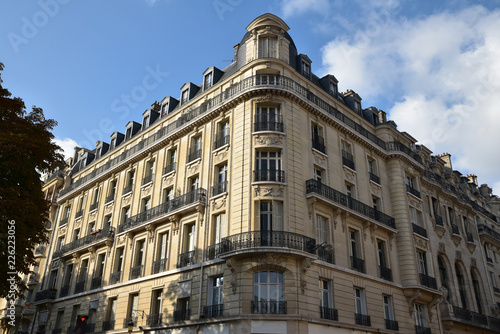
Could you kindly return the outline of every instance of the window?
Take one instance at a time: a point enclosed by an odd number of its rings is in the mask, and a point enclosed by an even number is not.
[[[272,239],[272,231],[283,231],[283,203],[276,201],[260,201],[260,225],[262,241],[262,245],[271,245]]]
[[[467,301],[467,297],[465,289],[466,283],[465,285],[465,280],[461,269],[457,263],[456,262],[455,267],[456,275],[461,303],[463,309],[468,309]]]
[[[420,198],[420,193],[418,190],[417,185],[417,181],[415,177],[411,176],[406,176],[406,182],[407,192],[419,198]]]
[[[85,283],[88,273],[88,271],[89,259],[84,259],[81,264],[80,269],[79,277],[77,285],[81,282]],[[77,291],[80,292],[83,291],[83,285],[81,291]],[[78,292],[76,291],[75,291],[76,294]],[[76,287],[75,290],[77,290]]]
[[[157,325],[161,323],[162,321],[162,300],[163,290],[161,289],[157,289],[152,291],[151,301],[150,314],[148,315],[147,324],[151,326]]]
[[[113,284],[119,282],[120,279],[123,266],[124,254],[124,247],[120,247],[116,249],[115,257],[115,261],[113,271],[112,278],[112,282],[109,283]]]
[[[354,158],[353,157],[352,150],[352,146],[348,143],[344,141],[342,141],[342,161],[343,165],[353,170],[355,170]]]
[[[111,227],[112,222],[112,218],[111,214],[104,216],[104,221],[103,228],[108,229]]]
[[[483,314],[483,311],[481,297],[481,290],[479,281],[474,271],[471,271],[472,283],[474,295],[476,303],[476,308],[477,306],[478,313]]]
[[[110,298],[109,300],[108,298],[108,303],[106,319],[103,323],[103,327],[102,330],[105,331],[110,330],[114,330],[115,326],[116,310],[117,306],[117,302],[116,298]]]
[[[97,257],[95,274],[94,277],[102,277],[103,273],[104,273],[105,263],[105,257],[106,253],[99,253]]]
[[[212,196],[215,196],[226,192],[227,190],[227,169],[228,171],[227,163],[226,163],[216,166],[216,177],[215,184],[212,189]]]
[[[128,127],[126,131],[125,140],[126,140],[130,138],[131,138],[132,134],[132,129],[130,126],[129,129]]]
[[[388,268],[387,259],[386,246],[386,242],[381,240],[377,240],[377,247],[380,272],[380,277],[387,280],[392,281],[392,274],[391,269]]]
[[[55,288],[56,286],[58,273],[58,269],[55,269],[50,272],[50,273],[48,285],[48,288]]]
[[[338,315],[337,310],[333,309],[332,292],[332,282],[328,280],[323,279],[319,279],[320,309],[320,315],[322,319],[338,320]]]
[[[428,275],[427,269],[427,265],[426,254],[424,251],[417,250],[417,258],[419,273],[424,275]]]
[[[78,228],[74,230],[73,235],[73,240],[71,241],[75,241],[79,239],[80,233],[80,228]]]
[[[322,183],[323,174],[323,170],[315,166],[314,168],[314,172],[313,179],[317,181],[318,183]]]
[[[425,227],[423,225],[423,221],[421,212],[416,209],[412,207],[410,207],[410,219],[412,223],[421,227]]]
[[[144,262],[145,244],[145,240],[143,239],[136,241],[136,246],[134,260],[134,267],[141,266],[142,266],[143,262]]]
[[[93,233],[94,231],[95,233],[95,224],[96,224],[94,220],[93,222],[89,222],[87,231],[87,235],[89,235]]]
[[[128,172],[126,181],[126,185],[123,191],[123,195],[124,194],[131,192],[133,187],[135,176],[135,170],[132,170]]]
[[[206,74],[204,78],[204,90],[205,90],[211,87],[213,83],[213,74],[214,73],[210,72]]]
[[[188,224],[186,225],[185,226],[185,251],[188,252],[194,251],[195,247],[195,224]]]
[[[114,147],[115,149],[116,143],[116,138],[113,138],[111,141],[110,145],[110,149],[111,151]]]
[[[189,320],[190,316],[189,301],[190,301],[188,297],[184,298],[181,298],[177,299],[177,303],[176,308],[173,315],[174,321],[178,321]]]
[[[182,90],[181,97],[181,103],[182,105],[188,102],[189,100],[189,90],[187,89],[183,91]]]
[[[448,291],[447,300],[450,301],[450,298],[451,292],[448,279],[448,275],[446,267],[441,257],[442,256],[438,256],[438,268],[441,282],[441,286],[447,289]]]
[[[365,317],[362,316],[365,315],[366,317],[367,312],[366,308],[365,289],[364,289],[356,287],[354,289],[354,299],[355,313],[356,323],[359,324],[364,325],[366,321]]]
[[[168,240],[169,236],[168,232],[165,232],[158,234],[157,243],[156,259],[153,263],[153,274],[166,271],[166,266],[168,254]]]
[[[172,200],[174,198],[174,194],[173,187],[168,187],[163,190],[163,202],[165,203]]]
[[[327,218],[325,218],[319,215],[316,216],[317,230],[317,244],[320,245],[327,242],[328,241],[327,234]]]
[[[108,195],[106,199],[106,203],[111,202],[114,198],[116,193],[117,181],[118,180],[113,180],[110,182]]]
[[[211,318],[221,316],[223,315],[223,284],[224,280],[222,275],[213,277],[209,280],[209,293],[208,300],[209,306],[204,309],[205,317]]]
[[[151,205],[151,197],[149,196],[147,197],[142,199],[141,204],[141,212],[145,212],[149,210]]]
[[[60,310],[57,313],[55,324],[55,330],[62,329],[62,321],[64,313],[64,309]]]
[[[199,175],[195,175],[195,176],[189,178],[189,190],[192,192],[196,191],[199,187]]]
[[[255,182],[262,181],[284,182],[284,172],[282,171],[281,160],[281,151],[270,151],[256,150],[256,159],[255,164],[256,168],[255,173]]]
[[[175,170],[176,169],[177,153],[177,147],[176,149],[175,147],[167,151],[167,160],[166,165],[164,169],[164,174],[167,174]]]
[[[221,213],[214,216],[213,225],[212,241],[212,245],[214,245],[220,243],[223,237],[225,237],[226,227],[226,215],[225,213]]]
[[[442,226],[442,219],[440,215],[439,204],[438,199],[437,199],[433,197],[431,198],[432,206],[432,212],[437,224]],[[439,223],[438,221],[439,219]]]
[[[142,181],[142,185],[148,184],[148,183],[152,182],[154,174],[155,159],[152,159],[148,161],[147,160],[145,167],[145,172],[144,177]]]
[[[376,212],[380,211],[380,199],[374,196],[372,196],[372,205],[373,209],[377,210],[376,211]]]
[[[323,128],[318,125],[319,124],[313,123],[311,127],[312,131],[312,147],[317,150],[323,153],[326,153],[325,141],[324,139],[323,132]]]
[[[419,329],[423,330],[423,329],[428,327],[427,319],[426,314],[426,310],[425,305],[416,303],[413,306],[413,316],[415,325],[417,329],[417,334],[419,331]]]
[[[150,118],[149,115],[145,115],[143,119],[143,123],[142,125],[143,129],[147,128],[149,126],[149,122]]]
[[[191,162],[197,159],[201,158],[201,151],[202,153],[201,145],[201,136],[196,136],[191,139],[191,146],[190,151],[188,157],[188,162]]]
[[[137,294],[130,294],[129,297],[127,313],[127,317],[124,322],[124,328],[127,328],[129,322],[133,322],[134,323],[134,327],[137,326],[138,314],[138,309],[139,295]]]
[[[365,265],[364,261],[361,256],[360,233],[359,231],[355,230],[349,230],[350,247],[351,263],[351,269],[353,269],[360,272],[365,272]]]
[[[63,287],[67,287],[69,288],[72,279],[73,273],[74,264],[72,263],[71,263],[66,266],[66,268],[63,283]]]
[[[361,105],[360,101],[356,100],[354,100],[355,111],[359,113],[361,110]]]
[[[127,207],[122,208],[122,224],[125,224],[127,221],[129,217],[130,211],[130,206],[125,206]]]
[[[283,275],[281,272],[271,271],[262,271],[254,273],[254,299],[252,303],[252,313],[265,314],[286,314],[286,305],[284,301]]]
[[[388,295],[383,295],[383,299],[384,317],[386,325],[386,329],[393,330],[399,330],[399,328],[398,324],[394,319],[394,315],[393,300],[392,296]]]
[[[65,240],[65,236],[61,236],[59,237],[58,237],[56,249],[57,251],[61,250],[61,249],[64,244]]]
[[[280,107],[274,106],[257,106],[256,110],[254,127],[254,131],[274,131],[283,132],[283,123],[281,114]]]
[[[258,54],[259,58],[276,58],[277,56],[277,38],[275,37],[259,37],[259,49]]]
[[[308,62],[304,61],[302,61],[302,72],[305,76],[309,77],[310,75],[311,70],[311,66]]]
[[[224,146],[229,144],[229,135],[230,133],[229,122],[228,120],[224,120],[217,124],[217,128],[216,139],[214,145],[214,149],[217,149]]]
[[[377,167],[376,162],[374,159],[369,158],[368,161],[368,167],[370,180],[380,184],[380,179],[378,175]]]
[[[330,81],[329,86],[330,94],[335,95],[333,96],[337,96],[337,84],[332,81]]]

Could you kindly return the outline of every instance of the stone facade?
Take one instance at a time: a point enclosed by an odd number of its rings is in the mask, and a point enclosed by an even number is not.
[[[142,123],[129,122],[125,134],[114,132],[109,145],[100,141],[94,150],[77,148],[57,198],[57,214],[53,214],[52,242],[38,269],[42,279],[35,286],[29,309],[37,312],[27,318],[30,327],[17,329],[24,332],[73,333],[77,315],[88,315],[87,332],[184,333],[490,333],[499,332],[500,272],[497,258],[500,251],[500,201],[487,186],[478,186],[475,176],[464,176],[452,169],[450,155],[436,156],[407,133],[400,132],[381,110],[361,107],[361,98],[353,91],[339,93],[334,75],[318,78],[311,72],[311,59],[299,53],[287,32],[290,28],[278,17],[266,13],[249,24],[246,35],[235,48],[235,61],[223,71],[213,67],[205,71],[202,85],[184,84],[179,100],[168,96],[145,112]],[[52,183],[46,183],[46,189],[56,189]]]

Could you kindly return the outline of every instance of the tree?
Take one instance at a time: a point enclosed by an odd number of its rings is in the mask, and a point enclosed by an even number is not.
[[[50,204],[43,198],[41,174],[63,167],[64,161],[60,147],[53,142],[54,135],[50,131],[58,124],[53,119],[45,119],[42,109],[33,106],[31,112],[27,112],[23,100],[18,97],[11,97],[11,93],[2,86],[1,72],[4,66],[0,62],[0,258],[0,297],[11,300],[20,296],[26,285],[21,280],[21,274],[27,275],[30,271],[30,266],[35,264],[34,249],[37,245],[48,241],[48,235],[44,226],[48,220],[47,214]],[[12,247],[15,238],[15,252]]]

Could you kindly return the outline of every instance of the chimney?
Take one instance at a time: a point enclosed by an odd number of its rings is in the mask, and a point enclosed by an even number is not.
[[[471,183],[476,186],[478,186],[477,177],[476,175],[472,174],[467,174],[467,178],[469,183]]]
[[[487,198],[491,197],[492,193],[492,188],[488,187],[488,185],[486,184],[482,184],[479,189],[480,190],[480,194],[486,198]]]
[[[379,110],[378,113],[379,122],[382,123],[386,123],[387,121],[387,116],[385,111],[381,110]]]
[[[452,169],[451,156],[452,155],[448,153],[444,153],[441,155],[438,156],[445,162],[445,167],[450,169],[451,171]]]
[[[159,103],[156,101],[151,105],[151,109],[154,111],[160,111],[161,107]]]

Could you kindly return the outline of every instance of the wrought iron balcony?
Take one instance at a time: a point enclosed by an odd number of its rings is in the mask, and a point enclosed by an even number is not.
[[[158,314],[151,314],[147,315],[146,324],[146,325],[151,326],[157,326],[162,324],[162,313]]]
[[[355,166],[354,159],[352,154],[344,150],[342,150],[342,161],[343,165],[353,170],[355,170]]]
[[[320,306],[320,317],[323,319],[327,319],[331,320],[338,321],[338,310],[336,309],[331,308],[323,307]]]
[[[387,142],[385,143],[386,145],[387,151],[392,152],[402,152],[409,156],[419,163],[423,164],[422,158],[416,153],[411,150],[410,148],[399,142]]]
[[[163,175],[165,175],[169,173],[174,171],[176,168],[176,164],[175,162],[165,166],[163,170]]]
[[[103,229],[99,229],[84,237],[76,240],[67,244],[61,246],[61,248],[53,253],[53,258],[58,258],[66,254],[74,251],[83,247],[86,247],[92,244],[100,242],[105,240],[114,238],[115,231],[115,227],[111,226]]]
[[[74,292],[75,294],[83,292],[85,289],[85,280],[81,281],[76,283]]]
[[[214,141],[213,148],[215,150],[219,148],[229,144],[230,138],[230,134],[229,136],[228,131],[224,131],[224,130],[216,134],[216,140]]]
[[[61,219],[59,225],[59,227],[63,226],[67,224],[69,219],[68,217]]]
[[[179,254],[178,259],[177,267],[179,268],[184,267],[189,265],[193,265],[195,262],[194,263],[195,250]]]
[[[153,219],[161,216],[170,212],[181,208],[187,206],[196,202],[200,202],[205,203],[206,197],[206,189],[199,188],[195,190],[175,198],[157,206],[150,209],[142,212],[134,216],[127,218],[124,223],[118,226],[118,232],[120,233],[132,229],[137,226]]]
[[[81,217],[83,214],[84,210],[82,209],[83,210],[78,210],[80,211],[76,212],[75,217],[75,219]]]
[[[406,186],[407,190],[407,192],[419,198],[421,198],[420,192],[415,188],[407,184]]]
[[[452,223],[451,226],[452,230],[452,234],[456,235],[460,235],[459,227],[456,225]]]
[[[120,282],[121,280],[122,271],[118,271],[116,272],[115,272],[110,275],[110,279],[109,284],[115,284]]]
[[[326,262],[333,264],[335,264],[335,257],[334,250],[332,249],[327,249],[323,247],[319,247],[317,250],[318,258],[319,259]]]
[[[427,233],[426,229],[412,222],[413,232],[416,233],[425,238],[427,238]]]
[[[103,321],[102,327],[102,331],[114,330],[115,329],[115,325],[116,321],[114,320],[106,320],[108,321]]]
[[[478,231],[479,235],[488,235],[497,241],[500,242],[500,233],[496,231],[485,225],[481,224],[479,224],[478,227]]]
[[[48,289],[40,291],[41,292],[36,293],[34,302],[38,302],[44,300],[52,300],[56,298],[57,290],[53,288],[52,289]]]
[[[385,319],[385,321],[386,329],[390,330],[399,331],[399,326],[397,321],[388,319]]]
[[[97,209],[97,208],[99,204],[98,200],[97,202],[91,204],[89,208],[89,212]]]
[[[319,135],[313,135],[312,140],[312,147],[317,150],[321,152],[326,154],[326,149],[325,142],[323,137]]]
[[[441,216],[437,215],[435,215],[435,222],[437,226],[439,226],[443,227],[444,226],[443,222],[443,218]]]
[[[435,278],[422,273],[419,274],[420,278],[420,284],[430,288],[438,290],[437,289],[437,285],[436,280]]]
[[[264,300],[259,301],[251,301],[251,310],[252,314],[287,314],[287,303],[284,301]]]
[[[182,321],[189,320],[190,318],[190,309],[185,309],[183,310],[174,310],[173,315],[173,320],[176,321]]]
[[[155,174],[150,174],[146,176],[142,179],[142,185],[145,185],[152,182],[154,175]]]
[[[222,317],[223,315],[223,304],[216,304],[218,305],[213,305],[205,306],[203,309],[202,313],[201,318],[213,318]]]
[[[155,274],[166,271],[166,267],[168,259],[166,258],[161,258],[163,259],[159,259],[153,262],[152,267],[152,273]]]
[[[284,129],[282,115],[255,115],[254,122],[254,130],[255,132],[262,131],[267,131],[284,132]]]
[[[355,270],[362,273],[365,273],[365,262],[363,259],[352,256],[351,257],[351,269]]]
[[[202,154],[202,150],[200,149],[196,150],[191,150],[189,154],[188,153],[188,157],[187,161],[188,163],[193,161],[197,159],[200,159]]]
[[[138,318],[139,317],[136,316],[132,317],[124,318],[123,324],[123,328],[128,328],[129,323],[133,323],[133,327],[137,327],[138,319]]]
[[[392,271],[391,269],[384,266],[379,266],[380,272],[380,277],[388,281],[392,281]]]
[[[316,180],[312,179],[306,181],[306,194],[315,193],[325,198],[350,209],[356,212],[379,222],[391,228],[396,228],[395,219],[378,210],[363,203],[355,199],[328,186],[327,186]]]
[[[415,330],[416,334],[431,334],[431,329],[427,327],[421,326],[419,326],[415,325]]]
[[[254,170],[254,182],[281,182],[281,183],[285,182],[285,175],[284,171],[280,170],[270,169],[266,169],[268,170]]]
[[[132,267],[130,269],[129,279],[132,280],[143,276],[143,273],[144,265],[140,265]]]
[[[206,260],[211,260],[217,258],[219,258],[221,254],[222,254],[228,251],[226,249],[227,247],[225,243],[219,243],[217,244],[208,246],[205,254]]]
[[[281,231],[250,231],[229,236],[222,239],[221,243],[215,245],[215,249],[221,255],[229,252],[243,250],[266,247],[272,247],[298,250],[314,254],[316,243],[315,239],[291,232]]]
[[[369,172],[369,176],[370,180],[378,184],[381,184],[380,179],[380,177],[372,172]]]
[[[66,286],[62,286],[60,290],[59,297],[60,298],[67,296],[69,293],[70,286],[68,285],[64,285]]]
[[[227,181],[225,181],[212,186],[211,190],[211,194],[212,196],[216,196],[223,193],[227,192]]]
[[[101,288],[102,284],[102,276],[98,277],[94,277],[91,282],[91,289],[96,289]]]
[[[131,184],[129,185],[124,187],[123,190],[122,194],[126,194],[131,192],[133,188],[133,184]]]
[[[108,196],[107,196],[105,200],[105,204],[112,202],[114,200],[115,194],[113,194]]]
[[[371,326],[371,320],[370,316],[363,314],[355,313],[355,322],[357,325],[370,326]]]

